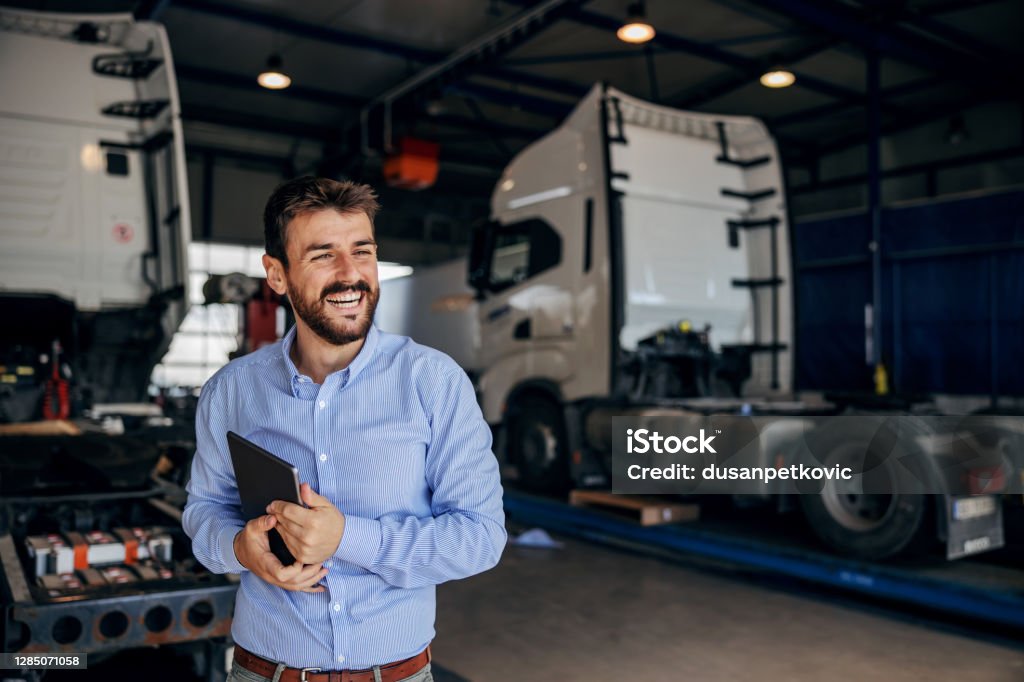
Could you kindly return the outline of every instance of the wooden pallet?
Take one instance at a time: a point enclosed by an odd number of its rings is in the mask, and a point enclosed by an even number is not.
[[[699,506],[695,504],[670,503],[657,498],[631,495],[618,495],[605,491],[583,490],[571,490],[569,500],[572,506],[582,506],[608,508],[622,512],[639,521],[641,525],[648,526],[695,520],[699,517]]]

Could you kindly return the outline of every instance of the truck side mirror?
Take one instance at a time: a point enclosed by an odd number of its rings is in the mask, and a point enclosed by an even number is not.
[[[468,284],[477,292],[477,300],[482,300],[488,287],[490,280],[494,240],[494,228],[498,225],[493,220],[477,227],[472,231],[468,266]]]

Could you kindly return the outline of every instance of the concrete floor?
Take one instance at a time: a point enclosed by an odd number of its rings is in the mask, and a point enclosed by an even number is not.
[[[829,593],[780,589],[704,568],[692,567],[559,537],[566,543],[563,549],[537,549],[509,546],[497,568],[485,574],[439,587],[435,659],[443,671],[438,681],[466,679],[472,682],[602,680],[813,682],[884,680],[888,682],[1024,682],[1024,644],[994,643],[876,608],[861,607],[852,596],[834,597]]]

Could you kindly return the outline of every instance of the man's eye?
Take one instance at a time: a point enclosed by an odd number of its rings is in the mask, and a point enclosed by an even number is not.
[[[316,256],[311,259],[314,261],[327,259],[330,255],[331,254],[325,253]]]
[[[365,255],[371,255],[372,252],[368,250],[360,250],[355,252],[356,255],[364,256]]]

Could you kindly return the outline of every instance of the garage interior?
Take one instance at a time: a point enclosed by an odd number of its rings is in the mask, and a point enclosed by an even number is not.
[[[304,175],[357,180],[376,188],[382,208],[374,223],[382,291],[377,326],[448,352],[472,378],[502,472],[509,543],[494,570],[439,586],[432,670],[437,681],[652,679],[657,680],[1024,680],[1024,219],[1024,4],[1015,0],[305,0],[0,0],[0,313],[0,554],[4,653],[89,653],[89,670],[2,669],[0,680],[123,679],[144,667],[153,680],[225,680],[237,576],[212,575],[195,558],[180,522],[195,444],[195,408],[203,384],[229,361],[279,339],[295,321],[285,299],[269,292],[263,266],[263,202],[282,181]],[[623,495],[611,444],[614,418],[677,418],[691,419],[913,417],[934,425],[945,419],[993,419],[1000,461],[969,494],[872,495],[853,489],[815,496],[781,493],[681,496],[662,489]],[[95,538],[120,546],[120,561],[53,566]],[[954,521],[985,516],[985,532],[961,538]],[[914,528],[892,530],[896,507],[915,510]],[[588,295],[612,311],[587,322]],[[495,369],[513,353],[525,354],[513,371]],[[540,370],[551,348],[561,353],[554,370]],[[660,212],[675,201],[690,213]]]

